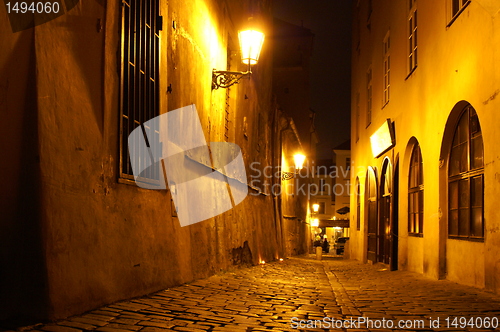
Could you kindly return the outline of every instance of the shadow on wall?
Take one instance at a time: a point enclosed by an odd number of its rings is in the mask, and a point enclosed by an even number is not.
[[[39,150],[36,75],[36,56],[34,48],[34,29],[19,33],[11,39],[16,41],[0,72],[0,76],[6,83],[0,86],[0,106],[10,124],[0,131],[0,143],[2,147],[2,153],[9,157],[2,160],[2,171],[0,176],[3,194],[0,205],[2,216],[0,223],[0,319],[14,319],[22,313],[24,317],[29,317],[36,320],[47,317],[50,309],[48,290],[46,265],[41,227],[43,212],[40,184],[40,159]]]
[[[102,135],[104,124],[103,102],[104,78],[104,34],[105,36],[104,24],[106,14],[104,8],[93,2],[89,2],[85,7],[81,6],[68,13],[67,24],[59,27],[62,31],[66,30],[69,34],[68,41],[68,51],[67,58],[75,63],[68,67],[73,71],[73,80],[69,83],[74,86],[67,87],[67,91],[74,96],[80,96],[88,106],[87,107],[94,113],[95,121]],[[78,12],[79,10],[84,11],[84,7],[86,12],[82,13]]]

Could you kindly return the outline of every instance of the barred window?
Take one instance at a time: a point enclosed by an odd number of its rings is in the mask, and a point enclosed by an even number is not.
[[[134,180],[128,146],[128,138],[131,132],[138,127],[142,127],[143,133],[150,130],[144,126],[145,122],[159,115],[159,32],[161,25],[159,14],[159,0],[122,0],[122,11],[121,36],[122,46],[121,50],[120,105],[121,110],[120,119],[120,178]],[[158,182],[160,178],[160,167],[158,162],[141,174],[141,180],[148,182]],[[153,148],[153,144],[159,144],[159,139],[150,140],[145,139],[147,146]],[[155,135],[159,135],[159,131],[155,130]]]
[[[449,200],[449,220],[448,231],[449,237],[467,239],[484,239],[484,207],[483,203],[484,191],[484,174],[483,143],[482,134],[478,117],[476,112],[472,106],[468,105],[464,109],[455,130],[451,151],[448,171],[449,177],[449,186],[448,190]]]
[[[418,142],[413,148],[411,156],[409,174],[408,197],[408,231],[410,235],[422,236],[423,232],[423,195],[424,191],[423,178],[423,165],[420,146],[419,146]]]

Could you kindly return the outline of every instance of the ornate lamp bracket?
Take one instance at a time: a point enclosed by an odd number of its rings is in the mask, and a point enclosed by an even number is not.
[[[244,77],[249,77],[253,73],[249,70],[244,72],[234,71],[219,71],[214,69],[212,77],[212,89],[224,88],[228,88],[233,85],[238,83]]]
[[[297,173],[293,172],[282,172],[282,180],[289,180],[295,178],[295,177]]]

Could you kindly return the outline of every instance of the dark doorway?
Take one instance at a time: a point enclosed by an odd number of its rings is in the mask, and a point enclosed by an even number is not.
[[[399,203],[398,205],[399,199],[399,163],[396,163],[394,174],[393,189],[393,200],[395,204],[393,204],[392,217],[392,243],[391,266],[391,270],[398,270],[398,248],[399,230],[398,211]]]
[[[390,219],[391,198],[390,194],[382,196],[380,203],[380,209],[381,213],[379,221],[379,225],[377,237],[378,243],[378,254],[377,256],[378,262],[382,262],[388,265],[390,258],[390,241],[391,243],[390,234]]]
[[[367,234],[368,234],[367,259],[373,262],[377,262],[377,195],[377,184],[375,172],[372,168],[368,168],[365,186],[366,208],[366,218],[368,227]]]
[[[380,185],[380,216],[378,222],[377,245],[378,252],[377,255],[377,261],[387,264],[390,264],[392,247],[392,226],[391,228],[392,216],[391,212],[392,206],[392,169],[390,161],[386,159],[383,164]]]

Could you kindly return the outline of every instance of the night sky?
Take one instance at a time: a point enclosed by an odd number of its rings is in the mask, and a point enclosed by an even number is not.
[[[351,22],[352,0],[273,0],[274,16],[282,20],[310,29],[315,35],[314,39],[313,54],[311,60],[311,107],[316,113],[316,128],[318,132],[320,141],[317,151],[317,159],[326,159],[332,157],[331,149],[350,138],[350,68],[351,46]]]

